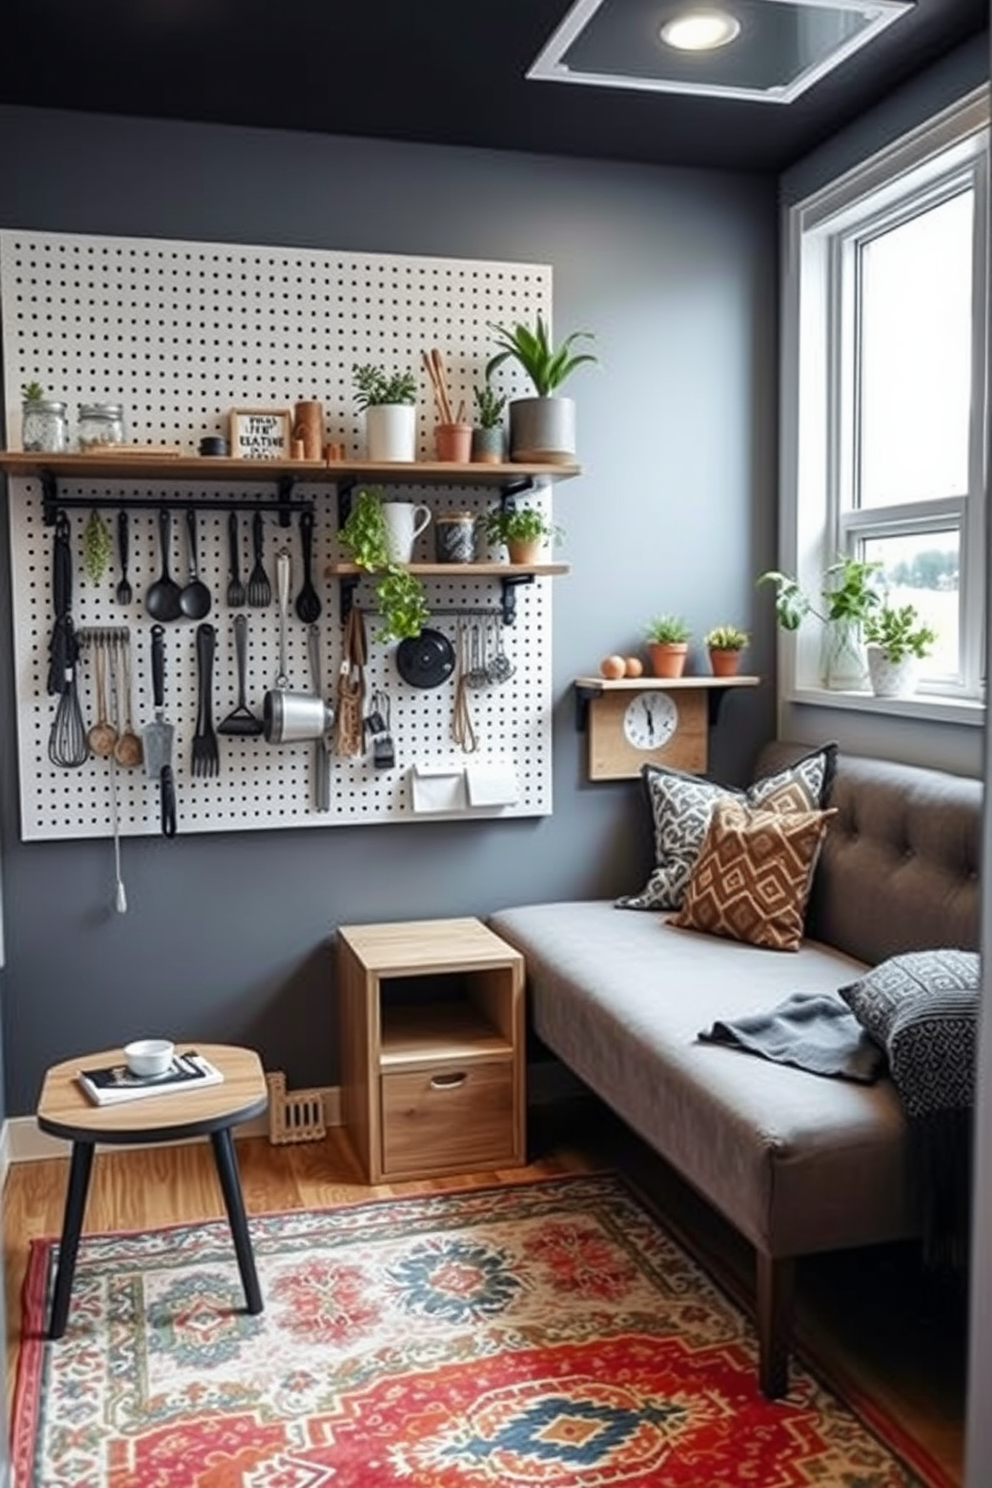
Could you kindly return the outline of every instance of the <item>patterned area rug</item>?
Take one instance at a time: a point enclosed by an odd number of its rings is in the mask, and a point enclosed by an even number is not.
[[[216,1222],[130,1235],[83,1236],[67,1333],[54,1345],[43,1340],[54,1245],[35,1242],[25,1289],[25,1329],[15,1401],[13,1452],[18,1488],[437,1488],[649,1488],[950,1488],[949,1480],[910,1442],[888,1432],[888,1445],[803,1368],[794,1369],[788,1400],[769,1404],[756,1389],[756,1343],[749,1324],[614,1176],[581,1177],[258,1217],[250,1222],[266,1310],[247,1317],[227,1225]]]

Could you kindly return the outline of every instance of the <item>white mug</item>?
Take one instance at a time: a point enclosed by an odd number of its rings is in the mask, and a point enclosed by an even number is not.
[[[407,563],[411,561],[415,539],[427,526],[431,518],[430,509],[425,505],[406,502],[388,501],[381,504],[386,528],[385,540],[388,558],[392,563]]]

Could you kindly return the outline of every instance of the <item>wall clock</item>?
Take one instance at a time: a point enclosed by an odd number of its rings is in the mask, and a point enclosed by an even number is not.
[[[707,764],[708,725],[706,691],[702,688],[683,685],[671,692],[656,686],[607,685],[588,699],[588,775],[591,780],[635,778],[645,762],[663,763],[691,772],[703,773]]]

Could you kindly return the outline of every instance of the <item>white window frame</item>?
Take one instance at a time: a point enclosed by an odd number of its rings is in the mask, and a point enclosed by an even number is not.
[[[839,552],[856,552],[859,540],[951,524],[959,527],[961,560],[960,602],[961,670],[959,678],[928,682],[910,699],[877,699],[866,693],[838,693],[819,684],[819,627],[808,621],[797,634],[783,634],[780,650],[781,694],[788,701],[973,723],[984,721],[984,622],[987,418],[989,93],[983,87],[827,186],[786,210],[784,225],[784,289],[782,334],[781,535],[779,567],[796,575],[805,593],[818,594],[823,570]],[[964,496],[860,510],[850,500],[855,467],[852,439],[855,392],[849,339],[855,319],[848,295],[854,256],[861,242],[968,187],[975,192],[973,398],[969,443],[968,493]]]

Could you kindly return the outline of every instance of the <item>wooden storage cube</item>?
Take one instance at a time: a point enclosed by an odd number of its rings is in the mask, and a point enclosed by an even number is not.
[[[490,1164],[508,1164],[515,1161],[513,1065],[510,1059],[487,1063],[448,1063],[421,1070],[383,1075],[381,1082],[384,1168],[391,1174],[413,1176],[450,1170],[459,1171]]]

